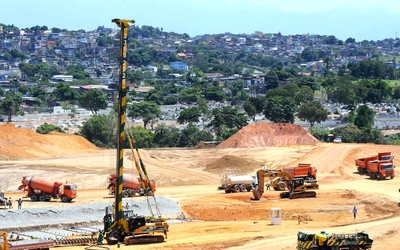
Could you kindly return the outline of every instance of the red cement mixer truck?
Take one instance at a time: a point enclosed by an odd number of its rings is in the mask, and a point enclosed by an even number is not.
[[[33,201],[49,201],[53,198],[56,199],[60,198],[62,202],[69,202],[73,199],[77,197],[77,186],[74,184],[70,184],[59,182],[51,182],[39,177],[22,177],[22,185],[17,189],[20,190],[26,191],[28,192],[27,196]]]
[[[141,196],[147,195],[151,196],[152,194],[153,196],[152,191],[155,192],[156,190],[156,185],[154,180],[150,180],[151,189],[150,190],[149,184],[145,182],[144,185],[145,188],[142,187],[142,184],[139,177],[135,177],[131,175],[127,174],[123,174],[123,191],[122,193],[123,197],[132,197],[138,194]],[[108,181],[109,184],[107,188],[109,189],[109,194],[114,196],[115,192],[116,180],[116,175],[114,174],[110,174]]]

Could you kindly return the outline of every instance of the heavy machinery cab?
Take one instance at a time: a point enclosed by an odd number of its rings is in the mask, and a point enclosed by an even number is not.
[[[296,188],[297,188],[304,185],[304,179],[300,178],[295,178],[297,179],[293,179],[291,182],[291,190],[296,190]]]
[[[381,164],[381,169],[386,171],[389,170],[393,170],[395,167],[393,163],[383,163],[385,164]]]
[[[61,194],[66,196],[68,199],[72,199],[77,197],[77,185],[73,184],[64,184],[62,187]]]

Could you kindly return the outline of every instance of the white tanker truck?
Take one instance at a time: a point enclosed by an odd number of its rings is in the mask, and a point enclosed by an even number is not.
[[[256,188],[257,183],[256,178],[255,176],[246,175],[240,176],[229,176],[225,175],[220,179],[221,185],[222,186],[218,187],[218,190],[225,190],[225,193],[232,193],[243,192],[248,191],[249,192]]]

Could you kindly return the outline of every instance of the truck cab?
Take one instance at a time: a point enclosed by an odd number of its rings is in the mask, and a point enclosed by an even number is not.
[[[60,189],[60,196],[62,201],[64,202],[68,202],[77,197],[77,185],[73,184],[64,184],[62,187],[61,191]]]

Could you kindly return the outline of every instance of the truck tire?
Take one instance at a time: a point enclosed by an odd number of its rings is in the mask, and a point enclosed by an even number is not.
[[[129,197],[129,191],[128,190],[124,190],[122,193],[123,197],[125,198]]]
[[[44,202],[46,201],[46,196],[44,194],[40,194],[42,195],[39,195],[39,201]]]
[[[241,190],[239,185],[236,185],[235,187],[234,185],[233,192],[237,193],[241,191],[239,190]]]
[[[277,186],[278,191],[282,191],[286,190],[287,187],[285,182],[279,182],[278,181]]]
[[[68,196],[62,195],[61,197],[61,201],[63,202],[67,202],[70,200],[66,197]]]
[[[34,202],[38,201],[39,198],[38,197],[36,194],[32,194],[30,198],[32,199],[30,200]]]
[[[245,185],[241,184],[243,185],[240,185],[240,190],[241,192],[245,192],[246,190],[246,189]]]

